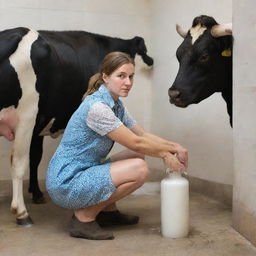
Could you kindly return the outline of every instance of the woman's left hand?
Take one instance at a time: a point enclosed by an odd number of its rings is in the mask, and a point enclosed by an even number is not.
[[[186,168],[188,168],[188,152],[185,148],[178,144],[176,144],[177,155],[176,155],[179,160],[185,167]]]

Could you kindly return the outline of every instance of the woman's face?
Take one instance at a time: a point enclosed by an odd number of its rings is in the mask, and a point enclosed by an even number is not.
[[[102,77],[105,83],[105,84],[114,100],[116,100],[120,97],[127,97],[131,88],[132,88],[133,83],[134,69],[135,69],[133,64],[129,63],[130,64],[125,64],[121,66],[112,73],[112,74],[108,76],[107,76],[104,72]]]

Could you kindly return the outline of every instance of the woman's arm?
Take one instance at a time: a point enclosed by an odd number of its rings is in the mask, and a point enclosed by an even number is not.
[[[151,133],[147,132],[144,128],[139,125],[135,125],[131,130],[136,134],[139,136],[142,136],[151,140],[155,141],[155,142],[168,145],[173,148],[173,149],[172,153],[176,153],[178,158],[181,163],[183,163],[186,168],[188,167],[188,153],[186,149],[184,148],[179,144],[172,141],[167,140]]]
[[[145,130],[144,129],[144,128],[139,125],[136,125],[132,128],[131,129],[132,131],[139,136],[147,137],[148,138],[156,142],[168,145],[173,146],[177,145],[177,143],[170,141],[169,141],[158,136],[148,132]]]
[[[176,151],[173,146],[155,141],[144,136],[138,135],[133,131],[129,129],[122,124],[120,127],[108,133],[107,136],[111,139],[132,150],[139,153],[146,155],[155,157],[162,158],[167,166],[168,167],[175,171],[179,171],[185,168],[184,164],[181,163],[174,154]]]

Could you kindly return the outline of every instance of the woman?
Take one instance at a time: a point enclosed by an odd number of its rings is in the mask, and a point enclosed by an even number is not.
[[[115,202],[131,193],[143,185],[149,172],[148,166],[144,160],[144,155],[162,158],[165,164],[174,171],[179,171],[187,167],[187,151],[178,144],[161,138],[145,131],[129,114],[119,97],[127,97],[133,84],[134,68],[134,61],[126,54],[119,52],[112,52],[105,57],[102,63],[100,71],[89,81],[89,87],[84,100],[72,116],[68,124],[60,144],[50,162],[47,175],[47,189],[53,201],[60,206],[75,210],[71,222],[70,236],[96,240],[113,239],[113,234],[100,228],[109,225],[127,225],[136,224],[140,219],[136,216],[126,215],[118,211]],[[104,161],[115,141],[128,148],[128,149],[119,153]]]

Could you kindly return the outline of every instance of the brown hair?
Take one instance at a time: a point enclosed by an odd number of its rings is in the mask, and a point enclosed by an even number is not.
[[[104,73],[108,76],[112,74],[114,71],[120,67],[125,64],[133,64],[135,67],[135,63],[134,61],[128,54],[121,52],[111,52],[105,56],[101,64],[99,72],[92,76],[89,81],[88,88],[86,92],[83,97],[83,100],[86,96],[90,95],[99,89],[100,85],[104,83],[103,79],[102,78],[103,73]]]

